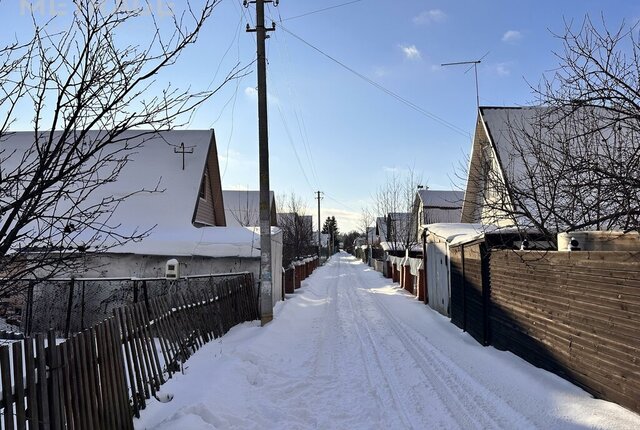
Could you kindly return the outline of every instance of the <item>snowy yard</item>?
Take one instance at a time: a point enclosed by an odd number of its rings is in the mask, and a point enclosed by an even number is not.
[[[587,393],[551,373],[535,368],[512,354],[481,346],[451,323],[349,255],[342,253],[333,257],[327,265],[317,270],[290,299],[276,307],[274,321],[262,329],[256,323],[246,323],[231,330],[227,335],[205,346],[187,362],[184,375],[178,375],[162,387],[163,393],[174,395],[169,403],[151,402],[135,424],[137,429],[417,429],[431,428],[492,429],[586,429],[591,428],[640,429],[640,416],[612,403],[594,399]]]

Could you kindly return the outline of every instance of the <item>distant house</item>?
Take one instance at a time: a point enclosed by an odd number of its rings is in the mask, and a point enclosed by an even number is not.
[[[253,190],[222,190],[224,205],[225,217],[227,226],[242,226],[244,227],[260,225],[260,192]],[[270,191],[271,206],[270,211],[271,226],[277,226],[277,218],[275,197],[273,191]]]
[[[408,247],[412,247],[416,242],[416,233],[415,220],[412,213],[408,213],[390,212],[385,217],[376,217],[376,232],[377,240],[385,251],[402,252]]]
[[[139,241],[107,243],[106,250],[88,248],[82,260],[82,266],[67,274],[77,277],[164,277],[167,260],[178,259],[182,275],[189,275],[246,271],[253,272],[255,281],[259,279],[260,261],[259,227],[226,227],[214,130],[152,132],[141,139],[138,131],[127,132],[122,137],[138,145],[115,181],[97,187],[84,203],[90,205],[112,196],[130,196],[121,202],[114,212],[109,214],[108,222],[124,234],[134,231],[150,231],[148,236]],[[1,143],[4,154],[24,152],[33,142],[33,132],[18,132],[6,136]],[[281,273],[281,231],[272,227],[273,273]],[[273,276],[274,301],[281,296],[280,276]],[[3,158],[3,168],[8,168],[7,163],[21,157]],[[139,190],[153,190],[157,188],[158,192],[135,193]],[[89,132],[88,140],[102,131]],[[82,232],[75,237],[77,241],[82,240]]]
[[[414,203],[414,216],[417,221],[415,224],[417,230],[418,238],[421,230],[420,226],[424,224],[443,223],[456,223],[460,222],[464,195],[463,191],[444,190],[418,189]]]

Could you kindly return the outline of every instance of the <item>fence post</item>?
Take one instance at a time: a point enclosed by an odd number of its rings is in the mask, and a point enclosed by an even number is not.
[[[148,281],[144,280],[142,282],[143,293],[146,310],[147,308],[148,312],[150,308],[149,303],[148,289],[147,282]]]
[[[418,276],[417,280],[418,286],[418,299],[423,302],[425,301],[425,272],[423,268],[419,268],[421,269],[418,269]]]
[[[85,282],[83,279],[82,283],[81,298],[81,327],[81,331],[84,331],[85,327],[84,321],[85,311]]]
[[[69,284],[69,292],[67,308],[65,328],[65,338],[69,338],[70,330],[73,299],[75,281],[74,277],[72,277]]]
[[[138,288],[138,280],[134,279],[133,282],[133,303],[137,303],[138,301],[138,297],[139,293]]]
[[[27,293],[27,302],[25,312],[24,330],[25,336],[30,336],[32,331],[32,323],[33,303],[33,299],[34,281],[29,281]]]

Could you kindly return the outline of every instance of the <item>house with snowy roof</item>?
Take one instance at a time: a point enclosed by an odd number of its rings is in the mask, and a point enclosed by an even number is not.
[[[460,222],[462,206],[464,197],[464,192],[455,190],[434,190],[427,188],[421,188],[417,190],[414,202],[414,216],[416,220],[417,236],[415,237],[420,237],[421,230],[420,226],[424,224],[443,223],[456,223]]]
[[[178,259],[182,275],[193,275],[247,271],[254,273],[254,280],[259,278],[260,256],[260,233],[258,227],[227,226],[214,130],[178,130],[157,132],[133,130],[122,133],[118,139],[134,148],[127,156],[128,160],[114,179],[95,188],[89,196],[77,203],[79,209],[118,196],[125,196],[113,211],[104,214],[104,221],[125,235],[133,231],[149,231],[141,240],[105,243],[103,248],[88,248],[84,250],[83,265],[67,275],[82,277],[164,277],[167,260]],[[23,153],[33,146],[34,132],[17,132],[6,135],[0,143],[2,151],[1,166],[4,173],[17,170]],[[273,273],[281,273],[281,231],[272,227]],[[273,276],[273,298],[281,297],[280,276]],[[62,200],[59,205],[49,208],[46,217],[54,217],[57,211],[67,211]],[[79,232],[73,237],[76,243],[82,242],[84,234],[90,235],[94,232]],[[86,139],[98,139],[103,131],[89,131]]]
[[[544,237],[546,243],[537,244],[545,247],[556,242],[556,235],[565,232],[585,232],[582,245],[596,246],[593,241],[608,243],[607,247],[626,246],[624,242],[637,223],[638,187],[629,187],[628,178],[635,176],[637,153],[637,119],[625,116],[615,109],[576,103],[566,106],[497,107],[479,107],[471,154],[461,220],[463,222],[514,228],[524,235],[538,234]],[[612,240],[617,235],[620,240]]]
[[[415,220],[412,213],[406,212],[390,212],[385,216],[376,218],[376,232],[377,240],[384,251],[394,254],[403,255],[408,246],[410,248],[416,244],[416,239]]]
[[[236,226],[248,227],[260,225],[260,192],[255,190],[223,190],[222,193],[224,204],[225,217],[227,226]],[[270,218],[271,226],[278,226],[274,192],[270,190]]]

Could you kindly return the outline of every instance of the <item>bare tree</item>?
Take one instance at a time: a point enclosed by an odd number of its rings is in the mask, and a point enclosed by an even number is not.
[[[498,159],[492,156],[488,141],[482,150],[480,162],[471,165],[478,171],[468,177],[482,178],[482,184],[475,188],[480,189],[485,222],[512,225],[542,233],[552,240],[558,232],[577,230],[612,229],[637,230],[640,226],[640,86],[640,45],[637,39],[637,27],[621,25],[616,31],[599,30],[587,16],[576,32],[569,23],[560,37],[564,50],[557,55],[561,64],[552,76],[545,77],[543,83],[535,90],[541,107],[513,110],[503,137],[509,143],[498,149]],[[501,162],[501,171],[495,164]]]
[[[286,266],[297,258],[313,254],[315,253],[312,216],[307,214],[307,206],[299,196],[292,192],[290,195],[281,195],[278,199],[278,225],[281,229],[283,233],[283,266]]]
[[[87,251],[101,252],[113,246],[145,238],[149,230],[127,231],[110,221],[119,205],[131,195],[94,198],[101,185],[115,181],[134,151],[159,130],[168,130],[185,123],[189,114],[216,91],[193,92],[157,82],[158,74],[175,63],[186,48],[196,42],[199,33],[218,1],[208,0],[196,10],[187,2],[182,13],[171,15],[169,29],[144,11],[125,9],[126,2],[114,0],[108,8],[96,7],[93,1],[76,0],[73,15],[67,27],[60,31],[53,30],[51,20],[41,26],[34,17],[34,35],[26,42],[13,42],[0,49],[0,269],[4,279],[22,278],[43,271],[50,276],[70,267]],[[33,135],[28,141],[16,143],[11,128],[22,111],[32,112]],[[136,23],[146,26],[147,45],[122,45],[120,29]],[[220,86],[244,72],[236,66],[222,81]],[[157,189],[140,189],[132,194],[162,191]]]
[[[260,225],[259,210],[259,204],[257,192],[248,190],[246,191],[236,191],[238,197],[235,205],[229,203],[225,206],[229,207],[228,213],[230,213],[235,221],[241,226],[246,227],[254,227]]]
[[[377,217],[385,219],[380,226],[380,240],[387,243],[392,251],[402,251],[409,248],[417,242],[416,231],[416,221],[413,216],[415,195],[421,180],[413,169],[409,169],[405,175],[401,175],[395,172],[387,177],[387,182],[378,189],[373,197]]]
[[[361,216],[359,220],[359,224],[358,226],[359,230],[365,238],[365,243],[368,245],[373,245],[372,241],[374,241],[370,237],[370,233],[372,228],[375,222],[375,217],[368,208],[364,207],[361,210]]]

